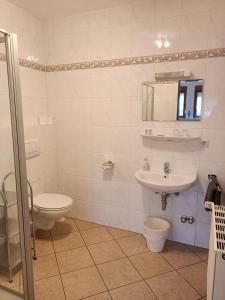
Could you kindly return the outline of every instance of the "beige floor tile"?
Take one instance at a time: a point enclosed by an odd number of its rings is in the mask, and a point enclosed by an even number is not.
[[[83,248],[78,248],[65,251],[56,253],[56,255],[60,271],[60,273],[70,272],[71,271],[87,267],[94,265],[94,263],[86,247],[81,247]]]
[[[55,256],[54,254],[49,254],[51,255],[47,255],[39,257],[38,259],[33,261],[33,268],[34,276],[34,280],[38,280],[60,274],[59,273],[59,272]]]
[[[60,235],[70,233],[76,231],[78,231],[78,229],[75,222],[75,219],[71,218],[67,218],[64,222],[56,222],[52,230],[51,231],[52,236],[56,235]]]
[[[167,263],[165,259],[158,254],[154,253],[153,253],[149,251],[149,252],[144,253],[133,256],[130,257],[131,260],[140,273],[145,279],[165,273],[173,270],[173,268]]]
[[[105,285],[104,284],[95,266],[83,269],[79,270],[68,273],[63,274],[62,277],[63,284],[67,300],[74,300],[83,298],[97,294],[106,291]]]
[[[207,260],[208,258],[208,254],[209,250],[208,249],[192,246],[187,246],[187,248],[189,248],[192,252],[203,260]]]
[[[54,250],[52,242],[51,237],[44,237],[40,238],[37,238],[36,241],[37,257],[39,257],[45,255],[54,253]]]
[[[195,255],[191,250],[186,247],[182,245],[173,245],[165,248],[165,250],[160,254],[175,268],[180,268],[193,264],[200,262],[201,262],[201,259]]]
[[[146,281],[154,293],[159,299],[160,300],[192,300],[199,299],[200,297],[196,291],[175,271],[168,273],[149,279]]]
[[[34,286],[35,288],[35,300],[64,300],[65,298],[61,281],[60,276],[55,276],[53,277],[52,277],[40,280],[35,282]]]
[[[81,232],[81,233],[84,239],[86,244],[89,245],[101,242],[112,240],[112,236],[110,235],[106,229],[107,228],[99,227],[97,228],[90,229],[82,231]]]
[[[111,300],[111,298],[108,292],[103,292],[105,293],[101,293],[97,295],[85,298],[85,300]]]
[[[115,289],[110,291],[111,297],[112,295],[113,300],[155,300],[157,299],[155,295],[152,292],[144,281],[140,281],[142,282],[139,282],[122,287]]]
[[[129,256],[141,253],[147,251],[149,251],[148,250],[145,238],[141,235],[135,235],[135,236],[118,239],[117,241],[127,255]]]
[[[125,255],[124,253],[115,241],[111,240],[113,241],[109,241],[92,245],[88,246],[90,252],[96,264],[98,264],[115,260],[125,257]]]
[[[94,228],[98,227],[102,227],[103,226],[95,223],[94,223],[82,220],[80,220],[76,219],[76,224],[79,230],[85,230]]]
[[[141,280],[141,276],[139,274],[135,269],[127,258],[125,258],[119,260],[102,264],[97,266],[102,277],[108,288],[108,289],[112,289],[118,287]]]
[[[194,288],[201,296],[206,296],[207,288],[207,267],[206,263],[202,262],[191,266],[180,269],[178,271]]]
[[[3,286],[0,286],[0,299],[3,300],[20,300],[24,299],[24,294],[19,291],[19,287],[14,287],[9,289]]]
[[[10,289],[20,293],[20,294],[24,294],[23,289],[22,287],[18,286],[11,286]]]
[[[109,227],[107,228],[110,233],[113,237],[114,239],[118,239],[120,238],[132,236],[137,235],[137,233],[126,230],[121,229],[117,228]]]
[[[53,244],[56,252],[67,250],[84,246],[84,242],[79,232],[75,232],[64,235],[53,236]]]
[[[22,281],[21,271],[15,272],[13,276],[13,282],[9,282],[8,273],[6,270],[0,269],[0,285],[10,288],[14,289],[16,286],[16,288],[19,287],[20,283],[21,279]]]

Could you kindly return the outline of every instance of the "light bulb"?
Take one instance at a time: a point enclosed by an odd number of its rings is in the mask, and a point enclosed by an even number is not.
[[[156,40],[156,42],[155,42],[158,47],[158,48],[162,48],[163,45],[163,41],[161,40]]]
[[[164,43],[164,47],[166,48],[170,47],[170,42],[167,40],[165,40]]]

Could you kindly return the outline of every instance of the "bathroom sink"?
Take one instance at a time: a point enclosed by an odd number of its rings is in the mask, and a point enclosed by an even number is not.
[[[166,193],[175,193],[180,192],[188,188],[195,182],[197,178],[197,174],[195,173],[185,175],[183,174],[169,173],[166,177],[164,173],[162,173],[154,171],[148,171],[140,170],[135,173],[135,177],[138,182],[143,185],[155,192]]]

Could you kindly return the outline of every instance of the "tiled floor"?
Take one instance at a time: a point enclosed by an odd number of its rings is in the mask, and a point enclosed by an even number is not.
[[[164,251],[160,254],[150,252],[142,235],[127,231],[103,226],[81,220],[67,219],[65,223],[58,223],[51,232],[37,232],[37,247],[38,259],[33,262],[35,285],[36,300],[74,300],[78,299],[101,300],[165,300],[186,300],[205,299],[206,291],[207,250],[172,242],[168,243]],[[18,290],[21,283],[21,275],[17,274],[11,287]],[[0,275],[0,282],[9,286],[4,277]]]

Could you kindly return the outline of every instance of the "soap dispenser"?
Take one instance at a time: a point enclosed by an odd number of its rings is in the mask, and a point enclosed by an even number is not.
[[[150,166],[147,156],[146,158],[145,156],[144,161],[142,168],[144,171],[149,171],[150,170]]]

